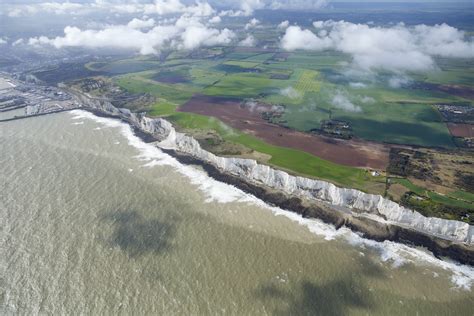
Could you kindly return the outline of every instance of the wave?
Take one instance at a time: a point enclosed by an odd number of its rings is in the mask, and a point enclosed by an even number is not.
[[[365,238],[345,227],[337,229],[333,226],[325,223],[318,219],[309,219],[290,211],[268,205],[263,201],[231,185],[215,180],[202,171],[192,166],[182,164],[173,157],[165,153],[154,145],[145,143],[135,134],[129,125],[116,119],[99,117],[89,112],[81,110],[72,110],[73,119],[89,119],[108,127],[119,128],[123,136],[127,139],[129,144],[137,149],[139,153],[135,158],[144,162],[143,167],[170,166],[183,175],[190,179],[191,183],[199,188],[206,198],[206,202],[228,203],[233,202],[249,203],[270,210],[277,216],[283,216],[307,228],[310,232],[327,240],[341,239],[356,247],[371,250],[379,255],[381,261],[391,264],[395,269],[411,262],[419,266],[434,266],[451,273],[451,280],[455,288],[470,291],[474,281],[474,267],[436,258],[430,253],[421,249],[390,241],[379,242]]]

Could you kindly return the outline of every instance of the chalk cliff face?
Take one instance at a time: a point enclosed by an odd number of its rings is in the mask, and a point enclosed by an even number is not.
[[[350,212],[370,216],[380,221],[404,227],[408,227],[432,235],[470,244],[474,242],[474,226],[458,221],[424,217],[419,213],[401,206],[394,202],[377,195],[368,194],[354,189],[340,188],[328,182],[300,177],[292,176],[283,171],[277,170],[265,165],[259,164],[254,160],[248,159],[219,157],[202,149],[200,145],[195,139],[175,130],[170,122],[160,118],[154,119],[149,118],[142,114],[133,113],[126,109],[118,109],[106,101],[90,98],[83,95],[76,95],[85,106],[122,119],[143,132],[150,134],[156,139],[158,139],[157,146],[166,149],[170,149],[193,156],[243,180],[263,185],[296,196],[308,199],[323,201],[335,206],[347,208]],[[29,109],[28,113],[35,114],[41,113],[41,109]]]
[[[157,145],[163,148],[172,149],[197,157],[216,166],[220,169],[244,179],[263,184],[270,187],[296,196],[324,201],[334,205],[350,208],[354,213],[366,213],[378,216],[381,221],[387,221],[394,224],[411,227],[417,230],[431,234],[452,239],[460,242],[473,243],[474,227],[462,222],[435,218],[427,218],[418,213],[404,207],[379,195],[368,194],[354,189],[340,188],[328,182],[292,176],[283,171],[277,170],[265,165],[258,164],[255,160],[248,159],[219,157],[202,149],[197,141],[184,134],[176,132],[170,123],[162,119],[156,119],[156,124],[166,131],[167,137]]]

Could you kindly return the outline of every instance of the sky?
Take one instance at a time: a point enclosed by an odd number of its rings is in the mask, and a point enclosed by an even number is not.
[[[75,47],[90,49],[112,48],[127,50],[143,55],[159,54],[163,49],[187,50],[218,45],[259,46],[258,40],[254,36],[255,31],[262,27],[262,23],[254,15],[255,11],[263,8],[270,9],[283,9],[310,8],[315,11],[324,8],[330,3],[326,0],[248,0],[232,1],[232,6],[222,7],[223,2],[219,1],[220,7],[204,0],[191,1],[177,0],[130,1],[110,0],[97,0],[83,4],[68,2],[39,2],[35,4],[11,5],[2,10],[2,14],[7,15],[10,19],[31,18],[45,14],[67,17],[72,22],[64,28],[62,34],[53,36],[46,33],[42,35],[11,40],[0,35],[0,47],[7,45],[13,46],[46,47],[61,49]],[[468,35],[464,31],[443,23],[436,25],[406,25],[402,23],[381,26],[370,23],[355,23],[329,20],[321,21],[314,20],[311,26],[304,26],[282,20],[275,26],[280,33],[279,48],[286,51],[304,50],[309,51],[318,51],[331,50],[341,52],[352,56],[352,62],[348,68],[364,71],[371,71],[381,69],[402,75],[411,71],[421,72],[436,69],[435,57],[439,56],[449,58],[474,58],[474,44],[472,35]],[[98,12],[125,16],[126,22],[105,22],[100,16],[92,15]],[[233,28],[222,21],[237,18],[246,22],[238,29]],[[84,19],[90,21],[85,26],[79,27],[74,23],[74,19]]]

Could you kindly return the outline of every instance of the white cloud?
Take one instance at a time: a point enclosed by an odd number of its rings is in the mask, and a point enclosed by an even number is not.
[[[193,49],[202,46],[207,46],[228,44],[235,38],[235,34],[233,32],[226,28],[222,30],[219,30],[202,26],[189,26],[181,35],[182,43],[179,48],[189,49]]]
[[[79,3],[71,2],[47,2],[32,4],[28,4],[8,5],[8,15],[12,17],[29,16],[40,13],[63,14],[75,14],[73,15],[85,14],[100,11],[104,11],[116,13],[126,13],[131,14],[133,13],[167,15],[165,14],[181,14],[186,13],[198,16],[210,16],[216,12],[209,3],[205,1],[196,1],[190,4],[184,4],[179,0],[160,0],[148,1],[148,3],[144,3],[140,1],[118,1],[94,0],[96,1]]]
[[[254,10],[261,9],[265,7],[265,3],[261,0],[241,0],[240,9],[244,12],[245,16],[249,16],[253,14]]]
[[[8,44],[8,43],[7,39],[3,38],[0,38],[0,45],[4,45]]]
[[[373,98],[369,96],[364,96],[362,97],[361,97],[360,101],[365,104],[371,104],[375,103],[376,100]]]
[[[367,86],[367,85],[361,82],[351,82],[349,83],[350,87],[357,89],[359,89],[366,88]]]
[[[274,1],[268,7],[275,10],[280,9],[303,10],[312,10],[310,11],[318,10],[327,6],[329,2],[328,0],[280,0]]]
[[[209,23],[213,24],[217,24],[221,23],[222,20],[220,16],[215,16],[209,20]]]
[[[287,20],[283,21],[278,25],[279,30],[280,29],[285,29],[289,27],[289,21]]]
[[[331,104],[332,103],[334,107],[350,112],[360,112],[362,111],[360,107],[356,105],[355,105],[341,92],[339,91],[333,96]]]
[[[145,55],[158,53],[162,48],[185,49],[194,49],[202,46],[225,45],[231,43],[236,37],[234,32],[226,28],[221,30],[204,25],[201,21],[202,17],[195,16],[189,13],[185,13],[178,19],[169,19],[160,21],[160,24],[156,26],[154,19],[134,19],[125,25],[118,25],[106,26],[99,30],[95,29],[81,29],[77,27],[68,26],[64,30],[64,36],[60,36],[53,38],[49,38],[42,36],[29,39],[28,43],[31,45],[50,45],[57,48],[72,47],[99,48],[106,47],[133,50]]]
[[[280,94],[287,97],[291,99],[298,99],[302,97],[302,93],[301,93],[292,87],[291,86],[280,90]]]
[[[329,48],[333,44],[329,38],[320,38],[313,33],[309,30],[304,30],[297,26],[291,26],[287,28],[286,32],[281,41],[281,45],[283,49],[291,51],[299,49],[316,50],[321,50]]]
[[[175,26],[158,26],[147,32],[143,32],[126,26],[111,26],[101,30],[82,30],[76,27],[69,26],[65,28],[63,37],[49,38],[43,36],[38,38],[31,38],[28,43],[32,45],[48,44],[57,48],[70,47],[77,47],[96,48],[111,47],[125,49],[137,50],[142,54],[153,54],[157,53],[157,47],[161,46],[172,38],[177,34],[178,30]]]
[[[16,46],[24,44],[24,40],[20,38],[20,39],[17,40],[12,43],[12,46]]]
[[[388,83],[391,88],[396,88],[394,89],[400,88],[407,85],[411,83],[411,79],[405,76],[392,76],[388,81]]]
[[[155,0],[155,4],[149,4],[144,6],[144,13],[149,14],[156,14],[163,15],[167,14],[186,13],[191,14],[197,16],[209,16],[214,15],[215,11],[209,3],[205,2],[197,1],[192,5],[187,5],[183,4],[180,0]]]
[[[253,35],[248,35],[244,40],[240,41],[238,45],[241,46],[248,47],[252,47],[256,45],[256,40]]]
[[[317,34],[296,26],[290,26],[281,41],[282,48],[289,50],[303,49],[308,50],[316,50],[333,49],[353,55],[353,64],[367,70],[380,68],[396,72],[429,70],[435,67],[433,56],[437,55],[447,57],[461,57],[470,58],[474,57],[474,43],[470,40],[465,39],[465,33],[446,24],[431,26],[421,25],[413,27],[407,27],[403,24],[399,24],[392,27],[374,27],[364,24],[357,24],[341,21],[337,22],[329,20],[324,22],[318,20],[312,24],[317,30]]]
[[[250,30],[248,29],[254,28],[260,24],[260,21],[258,19],[254,18],[253,18],[244,26],[245,30]]]
[[[127,25],[129,28],[136,29],[141,29],[150,28],[154,26],[155,24],[155,20],[151,18],[147,20],[143,20],[136,18],[132,19]]]

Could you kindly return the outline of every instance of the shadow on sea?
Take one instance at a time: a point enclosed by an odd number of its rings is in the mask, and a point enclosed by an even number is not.
[[[368,259],[362,258],[363,262],[360,268],[355,271],[348,271],[344,273],[338,278],[319,283],[307,280],[304,280],[288,289],[285,284],[274,282],[260,286],[255,292],[255,297],[264,302],[274,301],[279,308],[270,312],[274,315],[347,315],[350,309],[354,308],[368,311],[375,306],[375,302],[368,285],[363,281],[367,275],[373,278],[386,278],[385,274],[381,267]]]
[[[177,218],[157,219],[153,219],[145,218],[135,211],[116,211],[104,214],[101,218],[102,221],[111,222],[114,227],[111,236],[105,241],[113,247],[118,247],[125,252],[131,257],[138,257],[149,253],[160,254],[171,250],[172,246],[172,240],[175,235]]]

